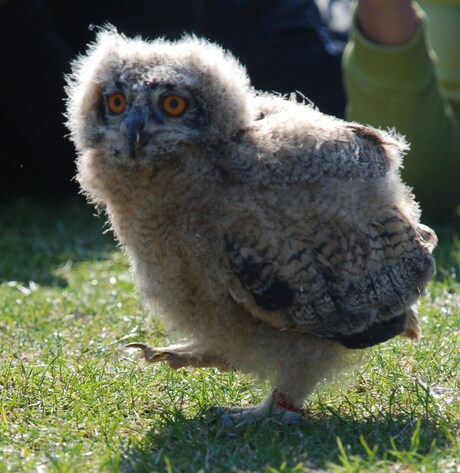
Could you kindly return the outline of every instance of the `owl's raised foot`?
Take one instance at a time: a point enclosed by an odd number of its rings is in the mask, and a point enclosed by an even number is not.
[[[303,409],[294,406],[286,402],[285,396],[275,389],[273,393],[268,396],[263,402],[256,406],[250,407],[244,407],[214,408],[212,411],[221,416],[222,424],[226,426],[229,425],[242,425],[257,422],[266,419],[271,418],[285,424],[292,425],[297,425],[305,422],[306,418]]]
[[[176,369],[188,366],[195,367],[214,367],[223,370],[228,370],[232,368],[225,361],[214,355],[200,353],[198,349],[192,345],[175,345],[168,347],[161,347],[159,348],[151,347],[143,343],[134,342],[125,345],[124,349],[129,349],[134,348],[142,350],[144,359],[149,363],[166,362],[171,368]]]
[[[174,357],[174,353],[169,349],[167,347],[163,348],[154,348],[147,345],[143,343],[134,342],[128,344],[124,346],[124,349],[129,349],[134,348],[142,350],[142,353],[145,360],[150,363],[155,363],[165,361],[169,363]]]

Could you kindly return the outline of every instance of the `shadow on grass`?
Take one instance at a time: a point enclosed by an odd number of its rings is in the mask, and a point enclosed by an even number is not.
[[[223,426],[215,416],[204,414],[194,419],[181,418],[179,413],[175,420],[164,418],[164,428],[148,432],[141,445],[133,446],[122,461],[121,472],[149,472],[153,471],[178,472],[203,471],[224,472],[261,471],[265,472],[328,471],[334,466],[347,466],[351,457],[356,464],[356,458],[365,465],[376,465],[380,462],[411,462],[446,443],[445,430],[436,422],[428,420],[417,421],[411,418],[385,416],[379,419],[357,421],[341,418],[336,414],[329,414],[318,420],[311,419],[301,426],[287,426],[271,419],[254,424],[235,426]]]
[[[57,202],[36,201],[29,199],[19,199],[0,205],[0,282],[16,281],[22,284],[28,284],[32,281],[40,285],[65,286],[66,280],[55,275],[54,271],[65,264],[88,260],[98,260],[106,258],[108,253],[114,250],[113,236],[109,234],[103,235],[103,218],[95,218],[93,209],[80,196]]]

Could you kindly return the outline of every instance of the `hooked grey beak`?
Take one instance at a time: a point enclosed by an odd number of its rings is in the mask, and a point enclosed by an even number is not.
[[[125,125],[127,130],[128,136],[128,141],[131,155],[134,155],[136,149],[139,145],[141,141],[143,134],[143,130],[145,126],[145,115],[143,110],[139,107],[133,107],[129,112],[125,120]]]

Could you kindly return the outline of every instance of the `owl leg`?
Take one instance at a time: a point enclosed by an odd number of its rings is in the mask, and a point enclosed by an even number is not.
[[[303,409],[294,405],[289,404],[286,400],[286,396],[276,389],[258,405],[250,407],[241,407],[217,408],[217,412],[222,415],[222,423],[225,425],[236,424],[238,425],[256,422],[270,417],[274,418],[286,424],[299,424],[305,420],[305,413]]]
[[[124,348],[134,348],[141,349],[145,360],[150,363],[167,362],[171,368],[176,369],[188,366],[197,367],[214,367],[224,371],[232,369],[228,363],[216,356],[208,353],[201,353],[194,345],[176,345],[168,347],[154,348],[144,344],[135,342],[126,345]]]
[[[276,388],[257,406],[244,408],[237,407],[226,409],[224,408],[219,411],[223,414],[222,420],[225,425],[231,423],[242,424],[255,422],[268,417],[272,417],[286,424],[297,424],[305,422],[305,412],[303,408],[303,404],[305,399],[314,389],[322,377],[323,373],[319,368],[315,369],[311,366],[299,366],[298,369],[291,367],[282,371],[277,380]]]
[[[272,417],[286,424],[298,424],[305,421],[305,410],[302,408],[303,402],[292,403],[287,400],[288,396],[283,393],[276,387],[272,393],[265,398],[260,404],[252,407],[241,407],[221,408],[217,411],[222,414],[222,421],[224,425],[233,424],[243,424],[256,422],[269,417]]]

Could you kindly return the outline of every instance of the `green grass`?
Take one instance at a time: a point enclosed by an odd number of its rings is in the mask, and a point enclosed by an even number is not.
[[[141,340],[160,345],[170,341],[161,324],[148,316],[139,302],[125,257],[117,250],[110,232],[104,234],[103,218],[95,218],[90,207],[79,201],[52,205],[21,201],[5,204],[0,209],[0,472],[265,472],[460,472],[460,349],[460,309],[459,282],[460,244],[458,222],[436,228],[441,240],[437,253],[438,274],[421,306],[424,336],[418,345],[399,339],[370,350],[359,371],[319,390],[307,402],[309,422],[304,426],[286,427],[271,419],[255,425],[224,427],[206,409],[212,406],[258,403],[269,387],[259,387],[250,377],[213,370],[183,370],[175,372],[163,366],[145,365],[136,354],[121,350],[128,341]]]

